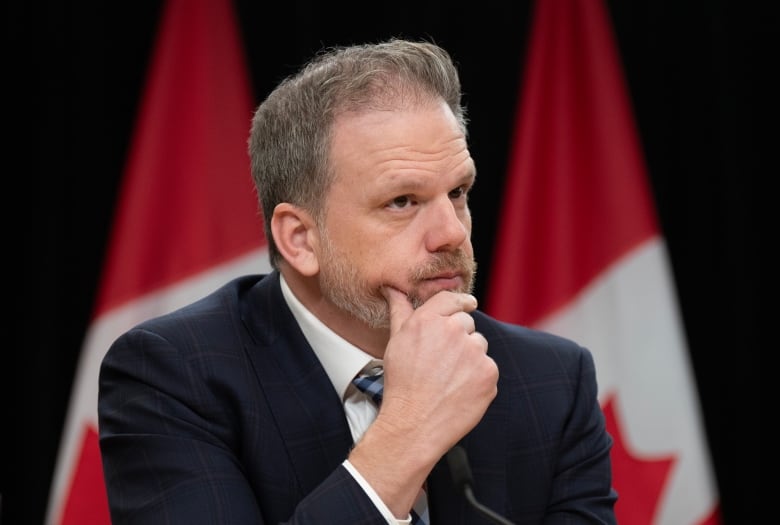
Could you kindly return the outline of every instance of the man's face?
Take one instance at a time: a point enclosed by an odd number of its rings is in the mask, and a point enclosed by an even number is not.
[[[442,103],[401,111],[380,111],[340,117],[335,126],[331,154],[336,177],[328,195],[325,224],[320,237],[320,286],[326,299],[373,327],[389,326],[389,309],[380,290],[388,285],[405,292],[416,308],[440,290],[472,291],[475,268],[470,237],[472,221],[466,199],[475,177],[475,169],[465,139],[449,109]]]

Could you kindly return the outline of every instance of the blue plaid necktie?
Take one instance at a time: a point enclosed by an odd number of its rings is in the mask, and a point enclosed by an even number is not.
[[[383,383],[384,381],[383,368],[377,366],[364,371],[353,379],[353,383],[357,386],[357,388],[370,397],[378,407],[381,403],[383,395]]]
[[[383,397],[384,378],[383,369],[379,366],[375,366],[362,372],[357,376],[352,381],[358,389],[370,397],[379,408]],[[421,494],[414,507],[411,511],[411,525],[428,525],[428,519],[427,502],[424,491],[421,490]]]

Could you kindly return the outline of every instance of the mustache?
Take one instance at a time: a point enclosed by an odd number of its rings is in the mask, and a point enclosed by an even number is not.
[[[444,273],[456,272],[460,275],[470,276],[475,272],[476,264],[472,256],[467,255],[465,251],[459,249],[455,251],[433,254],[431,260],[413,270],[410,276],[411,282],[418,283],[430,278],[434,278]]]

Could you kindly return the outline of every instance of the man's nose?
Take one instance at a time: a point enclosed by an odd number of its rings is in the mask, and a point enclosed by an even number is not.
[[[426,215],[426,247],[429,252],[447,251],[460,247],[468,237],[469,233],[468,220],[470,219],[468,209],[457,210],[449,198],[442,198],[431,202]]]

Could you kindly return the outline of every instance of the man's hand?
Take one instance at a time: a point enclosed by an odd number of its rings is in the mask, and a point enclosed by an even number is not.
[[[420,487],[435,464],[457,441],[476,425],[497,393],[498,368],[487,354],[487,340],[475,330],[474,321],[469,313],[477,307],[477,300],[471,295],[446,291],[439,292],[415,310],[404,293],[392,288],[385,288],[384,293],[390,308],[390,337],[384,356],[385,375],[383,401],[377,418],[351,453],[350,461],[394,513],[401,518],[412,505]]]
[[[390,308],[390,339],[384,355],[385,381],[384,398],[379,418],[412,432],[431,446],[437,459],[478,423],[497,391],[498,371],[494,361],[486,355],[488,344],[483,336],[475,331],[474,320],[469,313],[477,308],[477,301],[472,295],[447,291],[438,292],[415,311],[405,295],[397,289],[386,287],[384,291]]]

